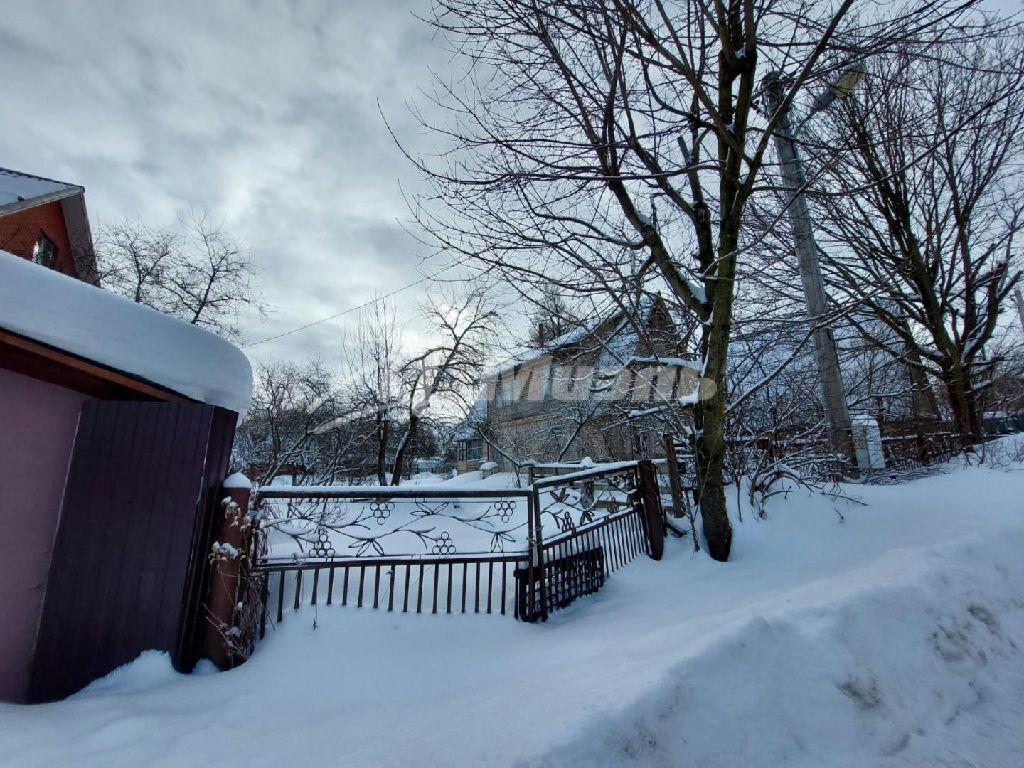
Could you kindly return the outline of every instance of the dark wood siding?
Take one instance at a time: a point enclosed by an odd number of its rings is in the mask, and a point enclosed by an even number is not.
[[[64,697],[150,648],[171,652],[176,668],[189,671],[197,659],[196,629],[206,578],[206,557],[219,510],[215,493],[227,469],[236,414],[200,403],[106,402],[89,403],[83,407],[67,482],[34,657],[31,699],[41,701]]]
[[[206,455],[206,470],[203,477],[199,509],[206,512],[198,517],[192,532],[193,538],[187,574],[187,580],[179,624],[180,630],[177,647],[172,655],[179,671],[190,672],[200,657],[200,649],[206,621],[205,601],[208,594],[212,570],[208,558],[215,537],[221,529],[224,517],[224,509],[222,505],[222,483],[229,470],[237,416],[235,412],[217,408],[213,413]]]

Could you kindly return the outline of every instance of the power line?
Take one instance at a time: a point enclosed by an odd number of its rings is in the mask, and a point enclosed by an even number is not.
[[[242,348],[250,348],[264,343],[282,338],[360,310],[365,309],[411,288],[433,279],[444,272],[462,264],[463,259],[459,259],[436,271],[417,280],[371,300],[329,316],[275,335],[242,345]]]

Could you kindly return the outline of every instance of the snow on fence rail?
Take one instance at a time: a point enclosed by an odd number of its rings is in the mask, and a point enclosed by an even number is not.
[[[515,618],[531,621],[541,619],[580,596],[600,589],[605,577],[643,551],[660,556],[660,545],[651,547],[650,521],[662,519],[651,462],[624,462],[542,480],[524,489],[471,489],[446,487],[265,487],[256,490],[253,503],[263,526],[271,534],[273,556],[262,557],[253,570],[255,578],[262,580],[264,610],[261,637],[273,598],[273,615],[282,622],[287,603],[296,611],[302,604],[337,604],[416,613],[507,613],[510,605]],[[656,490],[645,496],[639,489],[648,475]]]

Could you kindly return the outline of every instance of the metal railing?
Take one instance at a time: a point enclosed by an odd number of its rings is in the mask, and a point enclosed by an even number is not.
[[[264,609],[259,636],[264,636],[269,614],[282,623],[288,606],[341,604],[391,611],[425,613],[508,613],[525,621],[546,620],[549,613],[602,586],[606,577],[644,551],[651,553],[638,462],[623,462],[541,480],[524,489],[463,489],[446,486],[353,487],[273,486],[256,489],[252,505],[271,534],[295,551],[261,558],[253,569],[254,578],[261,579]]]

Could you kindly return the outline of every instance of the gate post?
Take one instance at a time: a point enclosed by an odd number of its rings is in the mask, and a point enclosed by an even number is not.
[[[650,557],[655,560],[662,560],[664,549],[665,526],[663,520],[657,479],[652,462],[648,458],[637,462],[637,482],[640,500],[640,506],[641,518],[648,541]]]
[[[245,660],[244,654],[238,654],[240,642],[245,643],[244,628],[239,627],[240,612],[238,608],[240,598],[240,585],[244,584],[251,574],[249,505],[251,492],[250,482],[243,474],[235,473],[222,482],[225,496],[222,502],[225,509],[223,521],[209,556],[211,567],[210,589],[206,604],[207,623],[204,631],[203,654],[222,670],[230,669]]]
[[[540,594],[541,620],[546,622],[548,616],[547,583],[544,562],[542,524],[542,517],[539,493],[535,485],[531,484],[533,515],[533,538],[536,556],[536,566],[538,570],[537,578],[538,578]]]
[[[664,447],[673,503],[673,517],[680,518],[684,517],[684,503],[678,462],[673,434],[666,431],[663,435]]]

